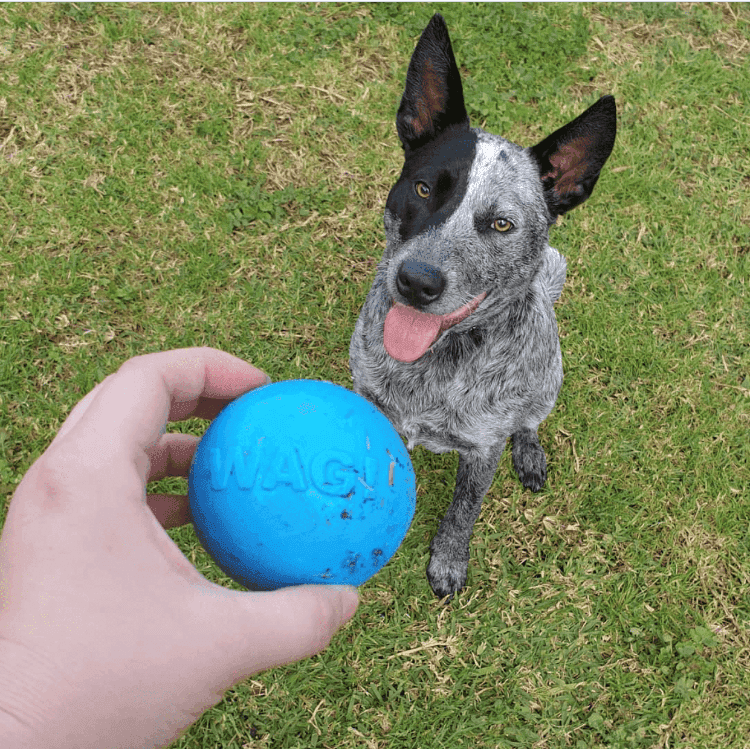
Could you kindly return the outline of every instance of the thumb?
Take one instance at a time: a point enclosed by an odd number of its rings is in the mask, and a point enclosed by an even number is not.
[[[219,626],[213,626],[214,632],[219,628],[223,631],[220,641],[226,660],[222,666],[214,662],[231,681],[226,688],[262,670],[290,663],[318,653],[327,646],[338,629],[352,617],[358,605],[358,593],[355,587],[328,585],[307,585],[290,587],[271,592],[242,592],[225,590],[231,600],[230,610]]]

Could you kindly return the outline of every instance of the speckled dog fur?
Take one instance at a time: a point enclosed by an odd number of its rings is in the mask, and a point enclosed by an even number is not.
[[[355,390],[375,404],[408,441],[409,450],[419,443],[436,453],[458,450],[459,462],[454,498],[433,539],[427,577],[437,596],[451,596],[466,583],[471,532],[509,436],[513,443],[513,464],[523,485],[537,492],[546,481],[546,458],[537,436],[537,429],[553,408],[564,378],[553,304],[563,289],[566,261],[548,242],[548,233],[557,216],[587,199],[613,146],[615,134],[615,107],[613,97],[604,97],[581,116],[533,148],[526,149],[468,124],[459,74],[444,21],[437,13],[424,31],[412,58],[396,125],[406,154],[403,172],[388,197],[385,213],[386,249],[351,339],[350,360]],[[440,334],[428,351],[410,364],[394,359],[384,348],[384,323],[395,301],[437,316],[453,312],[484,292],[486,296],[468,317]]]

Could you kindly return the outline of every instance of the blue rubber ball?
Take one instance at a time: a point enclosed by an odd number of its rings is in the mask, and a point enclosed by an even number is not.
[[[403,442],[386,417],[364,398],[338,385],[324,381],[296,380],[271,384],[245,394],[228,405],[211,424],[196,449],[189,476],[189,500],[195,531],[206,550],[228,576],[251,590],[271,590],[290,585],[317,583],[360,585],[382,568],[400,546],[415,512],[415,474]]]

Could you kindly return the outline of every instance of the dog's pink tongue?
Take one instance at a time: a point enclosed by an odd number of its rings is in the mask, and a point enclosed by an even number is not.
[[[423,313],[411,307],[396,303],[387,314],[384,326],[384,345],[389,355],[398,361],[407,362],[412,362],[418,359],[425,353],[438,337],[441,331],[442,316]]]
[[[462,321],[472,313],[486,296],[484,292],[460,308],[445,315],[434,315],[421,312],[411,307],[396,303],[387,314],[384,325],[384,346],[389,355],[396,360],[409,363],[415,361],[425,354],[442,332]]]

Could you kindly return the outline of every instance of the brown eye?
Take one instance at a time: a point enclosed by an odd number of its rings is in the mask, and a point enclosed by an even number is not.
[[[430,189],[428,185],[422,181],[418,181],[415,185],[415,191],[418,196],[423,199],[427,199],[430,195]]]
[[[492,225],[492,228],[499,232],[506,232],[510,230],[513,226],[511,222],[503,218],[499,218],[494,221]]]

